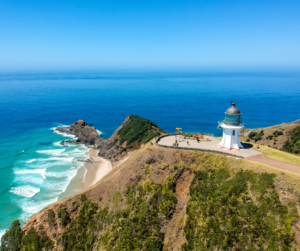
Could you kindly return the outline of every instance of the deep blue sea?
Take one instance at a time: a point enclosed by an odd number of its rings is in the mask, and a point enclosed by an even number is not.
[[[25,73],[0,73],[0,223],[0,236],[9,227],[12,221],[18,219],[23,223],[34,213],[58,199],[81,166],[76,160],[87,158],[87,148],[82,146],[60,146],[58,142],[69,137],[55,133],[55,127],[59,125],[70,125],[79,119],[83,119],[97,128],[105,138],[109,137],[128,115],[135,114],[150,119],[167,131],[174,132],[176,127],[181,127],[184,132],[200,132],[221,135],[221,131],[217,129],[218,122],[224,118],[224,113],[232,101],[236,102],[236,106],[241,110],[244,124],[248,128],[264,127],[300,119],[300,73],[274,72],[225,73],[177,72],[118,72],[109,71],[105,72]]]

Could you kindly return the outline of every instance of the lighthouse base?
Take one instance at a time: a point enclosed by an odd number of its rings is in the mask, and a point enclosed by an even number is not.
[[[244,127],[238,126],[230,126],[223,124],[219,125],[223,128],[223,136],[222,141],[217,145],[221,148],[225,148],[229,150],[233,149],[238,150],[239,150],[244,148],[240,141],[240,130]]]

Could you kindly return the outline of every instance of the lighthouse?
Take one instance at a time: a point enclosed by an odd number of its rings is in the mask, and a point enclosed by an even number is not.
[[[231,102],[231,107],[226,110],[225,114],[225,118],[223,121],[219,122],[218,128],[222,128],[223,130],[223,136],[222,141],[217,145],[221,148],[226,148],[229,150],[234,149],[239,150],[240,148],[244,148],[240,141],[240,132],[243,127],[244,129],[244,126],[242,122],[242,119],[240,110],[236,107],[234,102]]]

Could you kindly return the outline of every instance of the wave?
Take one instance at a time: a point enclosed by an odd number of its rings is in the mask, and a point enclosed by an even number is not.
[[[27,163],[31,163],[37,160],[35,159],[33,159],[26,162]]]
[[[33,197],[36,194],[40,192],[40,188],[34,187],[30,185],[23,185],[25,186],[12,187],[10,191],[10,192],[15,194],[21,196],[29,198]]]
[[[59,144],[62,142],[60,141],[52,143],[52,145],[57,146],[63,147],[63,145]]]
[[[35,152],[43,154],[56,156],[60,154],[66,150],[64,149],[55,149],[50,150],[38,150]]]
[[[69,158],[62,158],[56,157],[52,157],[44,160],[52,160],[61,161],[65,161],[72,162],[74,158],[75,157]]]
[[[7,231],[3,229],[2,229],[0,231],[0,241],[2,237],[5,233]]]
[[[56,129],[56,127],[50,129],[53,129],[54,133],[61,135],[64,137],[68,137],[71,138],[76,139],[78,138],[74,135],[69,134],[61,132]]]
[[[46,168],[44,169],[32,169],[34,170],[26,169],[15,169],[14,172],[16,175],[33,174],[40,174],[45,180],[46,178],[45,174],[46,172]]]

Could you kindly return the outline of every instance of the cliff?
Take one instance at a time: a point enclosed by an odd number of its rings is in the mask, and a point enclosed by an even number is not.
[[[102,144],[99,152],[99,156],[110,159],[113,161],[118,161],[124,157],[128,152],[139,149],[142,145],[146,143],[152,139],[165,133],[167,133],[151,121],[140,117],[135,115],[132,115],[127,117],[119,128],[113,133],[111,137]]]

